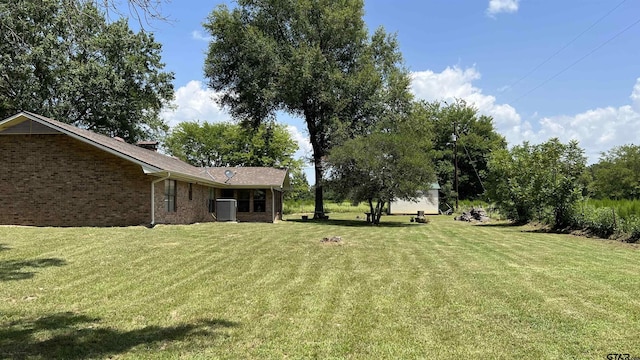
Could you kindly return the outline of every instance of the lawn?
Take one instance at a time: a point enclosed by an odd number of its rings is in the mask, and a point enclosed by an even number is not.
[[[46,228],[0,227],[0,358],[315,358],[386,359],[409,358],[450,359],[517,359],[521,358],[606,359],[609,353],[627,353],[640,358],[640,250],[638,246],[594,239],[532,232],[522,227],[474,225],[452,221],[450,217],[433,217],[429,225],[410,223],[407,217],[383,218],[383,226],[367,226],[353,214],[335,214],[342,219],[323,222],[285,221],[277,224],[225,223],[123,228]],[[320,243],[323,237],[342,236],[342,244]]]

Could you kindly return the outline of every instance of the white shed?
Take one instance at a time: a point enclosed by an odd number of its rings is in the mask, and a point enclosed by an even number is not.
[[[439,194],[440,186],[436,183],[430,184],[430,189],[425,191],[420,191],[416,200],[417,201],[394,200],[390,202],[388,212],[390,215],[409,214],[417,214],[418,211],[424,211],[424,214],[438,215],[439,211]]]

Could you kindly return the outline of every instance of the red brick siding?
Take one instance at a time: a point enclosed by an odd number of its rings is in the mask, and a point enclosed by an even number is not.
[[[189,200],[189,183],[180,181],[177,181],[176,212],[169,212],[165,200],[165,181],[160,181],[155,184],[155,219],[156,223],[173,224],[186,224],[190,223],[216,221],[208,212],[209,187],[193,183],[192,188],[192,200]]]
[[[65,135],[0,135],[0,224],[8,224],[46,226],[119,226],[148,224],[151,218],[150,203],[152,177],[145,175],[140,166],[103,151]]]

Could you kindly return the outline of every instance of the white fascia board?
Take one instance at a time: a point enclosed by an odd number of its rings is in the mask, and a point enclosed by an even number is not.
[[[282,187],[281,187],[277,185],[270,184],[272,185],[262,184],[239,185],[227,184],[221,184],[217,187],[228,189],[256,189],[258,188],[265,189],[274,188],[272,189],[277,190],[281,191]]]
[[[21,112],[12,116],[1,121],[0,122],[0,131],[4,129],[5,124],[11,123],[12,122],[16,119],[22,116],[28,118],[26,119],[30,119],[27,114]],[[20,123],[23,121],[19,122]]]
[[[164,177],[168,177],[171,179],[176,180],[208,186],[213,187],[220,187],[220,183],[213,181],[208,181],[204,179],[199,177],[195,177],[179,173],[166,171],[163,171],[156,172],[150,172],[146,174],[156,176],[161,178]]]

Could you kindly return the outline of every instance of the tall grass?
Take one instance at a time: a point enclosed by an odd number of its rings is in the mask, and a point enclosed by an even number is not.
[[[616,216],[617,216],[623,219],[627,219],[640,216],[640,200],[636,199],[632,200],[594,199],[588,199],[585,201],[585,205],[593,206],[595,208],[605,208],[614,209]]]
[[[623,200],[601,199],[587,199],[578,205],[579,207],[575,212],[572,226],[578,228],[583,229],[599,237],[606,238],[615,237],[630,242],[637,242],[640,238],[640,200]]]

